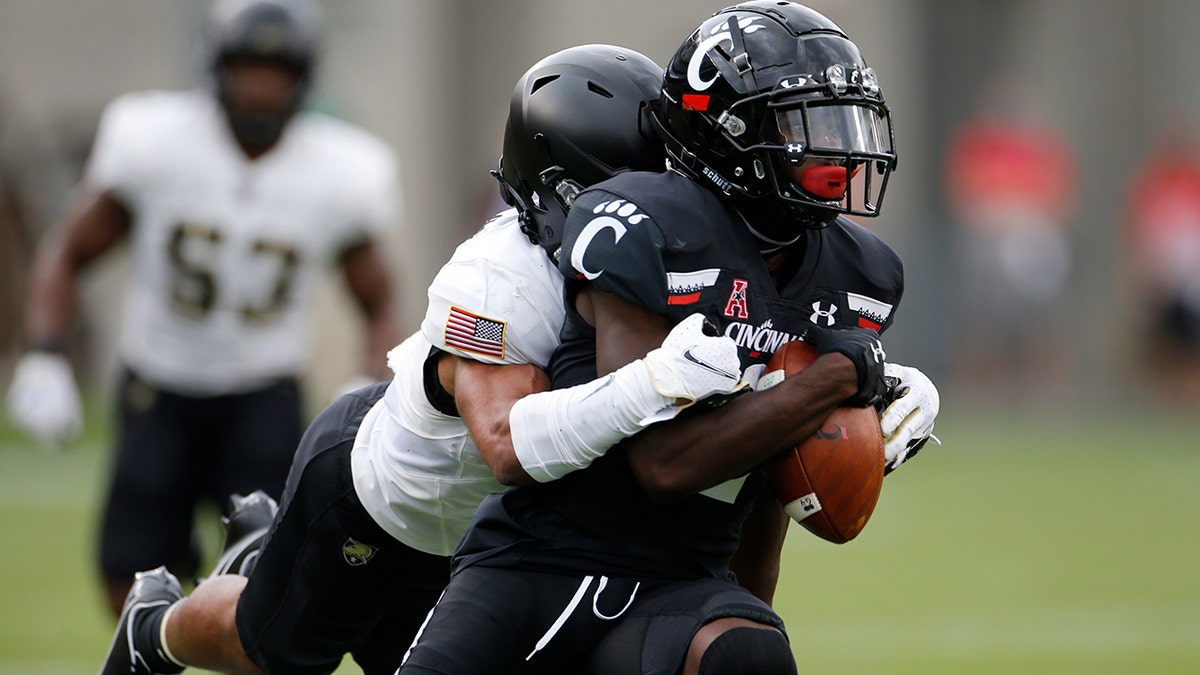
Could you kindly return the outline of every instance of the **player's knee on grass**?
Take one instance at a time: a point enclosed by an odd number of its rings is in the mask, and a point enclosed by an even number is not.
[[[742,626],[724,631],[712,641],[704,652],[699,665],[699,675],[753,675],[764,674],[777,675],[796,674],[797,667],[788,642],[782,633],[774,629]]]

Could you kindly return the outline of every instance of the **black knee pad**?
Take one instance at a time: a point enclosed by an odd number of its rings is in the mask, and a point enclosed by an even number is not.
[[[721,634],[709,645],[701,659],[699,670],[700,675],[796,675],[797,667],[789,643],[783,634],[773,629],[742,626],[733,628]]]

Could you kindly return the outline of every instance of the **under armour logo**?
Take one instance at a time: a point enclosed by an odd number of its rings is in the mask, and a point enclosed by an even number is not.
[[[870,348],[876,363],[883,363],[887,357],[881,342],[876,339]]]
[[[838,309],[836,305],[830,304],[829,309],[823,311],[820,300],[812,303],[814,311],[810,317],[809,321],[814,324],[820,325],[819,319],[825,319],[825,326],[833,326],[835,322],[834,315]]]

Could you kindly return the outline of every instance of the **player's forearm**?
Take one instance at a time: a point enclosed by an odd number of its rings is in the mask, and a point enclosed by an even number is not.
[[[472,434],[480,453],[500,484],[512,486],[532,485],[537,482],[525,470],[519,460],[513,445],[508,419],[515,400],[505,400],[496,404],[487,416],[487,422],[478,422],[474,425],[477,429]]]
[[[524,469],[538,482],[547,482],[585,468],[619,442],[645,429],[660,414],[674,414],[677,395],[660,393],[644,360],[639,359],[622,367],[602,378],[568,388],[542,392],[524,398],[512,406],[510,421],[514,450]]]
[[[753,510],[743,524],[739,547],[730,562],[730,569],[736,574],[739,584],[768,604],[772,604],[780,570],[780,558],[786,533],[791,520],[770,490],[764,490],[760,495]]]
[[[714,486],[745,473],[772,456],[812,435],[828,415],[856,390],[856,376],[853,364],[839,353],[820,357],[800,376],[787,379],[778,386],[764,391],[745,394],[714,410],[653,426],[630,440],[628,446],[629,460],[636,476],[651,498],[660,501],[672,501]]]
[[[439,379],[444,389],[454,397],[456,406],[473,439],[480,454],[500,483],[507,485],[527,485],[535,482],[521,465],[514,448],[510,423],[510,414],[515,403],[526,396],[547,390],[550,384],[544,372],[532,364],[502,365],[487,364],[446,354],[439,363]]]
[[[25,316],[24,332],[27,344],[35,347],[46,344],[64,344],[75,309],[79,273],[90,262],[117,244],[131,228],[131,213],[112,193],[85,193],[65,219],[54,228],[39,245],[31,275],[31,284]]]
[[[387,365],[387,352],[405,337],[401,332],[398,312],[395,306],[392,284],[386,265],[375,244],[368,240],[350,248],[343,252],[341,259],[343,277],[366,322],[366,342],[364,371],[378,380],[391,379]]]
[[[387,364],[387,355],[390,350],[402,341],[397,313],[389,303],[368,317],[366,329],[366,338],[364,371],[373,378],[379,381],[391,379],[392,374]]]
[[[66,257],[63,247],[58,243],[53,243],[38,252],[31,275],[31,285],[27,300],[24,321],[24,336],[28,348],[57,348],[65,346],[75,308],[78,270]]]

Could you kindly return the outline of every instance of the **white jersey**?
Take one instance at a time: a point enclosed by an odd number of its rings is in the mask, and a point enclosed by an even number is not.
[[[219,105],[205,92],[142,92],[122,96],[109,105],[102,118],[85,179],[92,188],[112,192],[132,214],[132,267],[125,302],[120,351],[123,361],[148,380],[180,393],[202,396],[248,391],[279,377],[301,373],[308,356],[309,315],[318,278],[344,250],[371,237],[392,220],[396,203],[396,161],[390,148],[379,139],[351,125],[314,113],[301,113],[291,120],[277,146],[256,160],[247,159],[234,140]]]
[[[420,330],[389,353],[389,364],[395,373],[394,380],[360,425],[351,460],[356,492],[367,511],[390,535],[418,550],[437,555],[449,555],[464,534],[481,499],[504,488],[493,476],[461,419],[438,411],[428,401],[424,386],[424,365],[433,347],[464,357],[495,364],[533,364],[544,368],[558,343],[563,320],[563,278],[540,246],[532,245],[518,227],[515,211],[508,210],[486,225],[478,234],[460,245],[429,287],[429,305]]]

